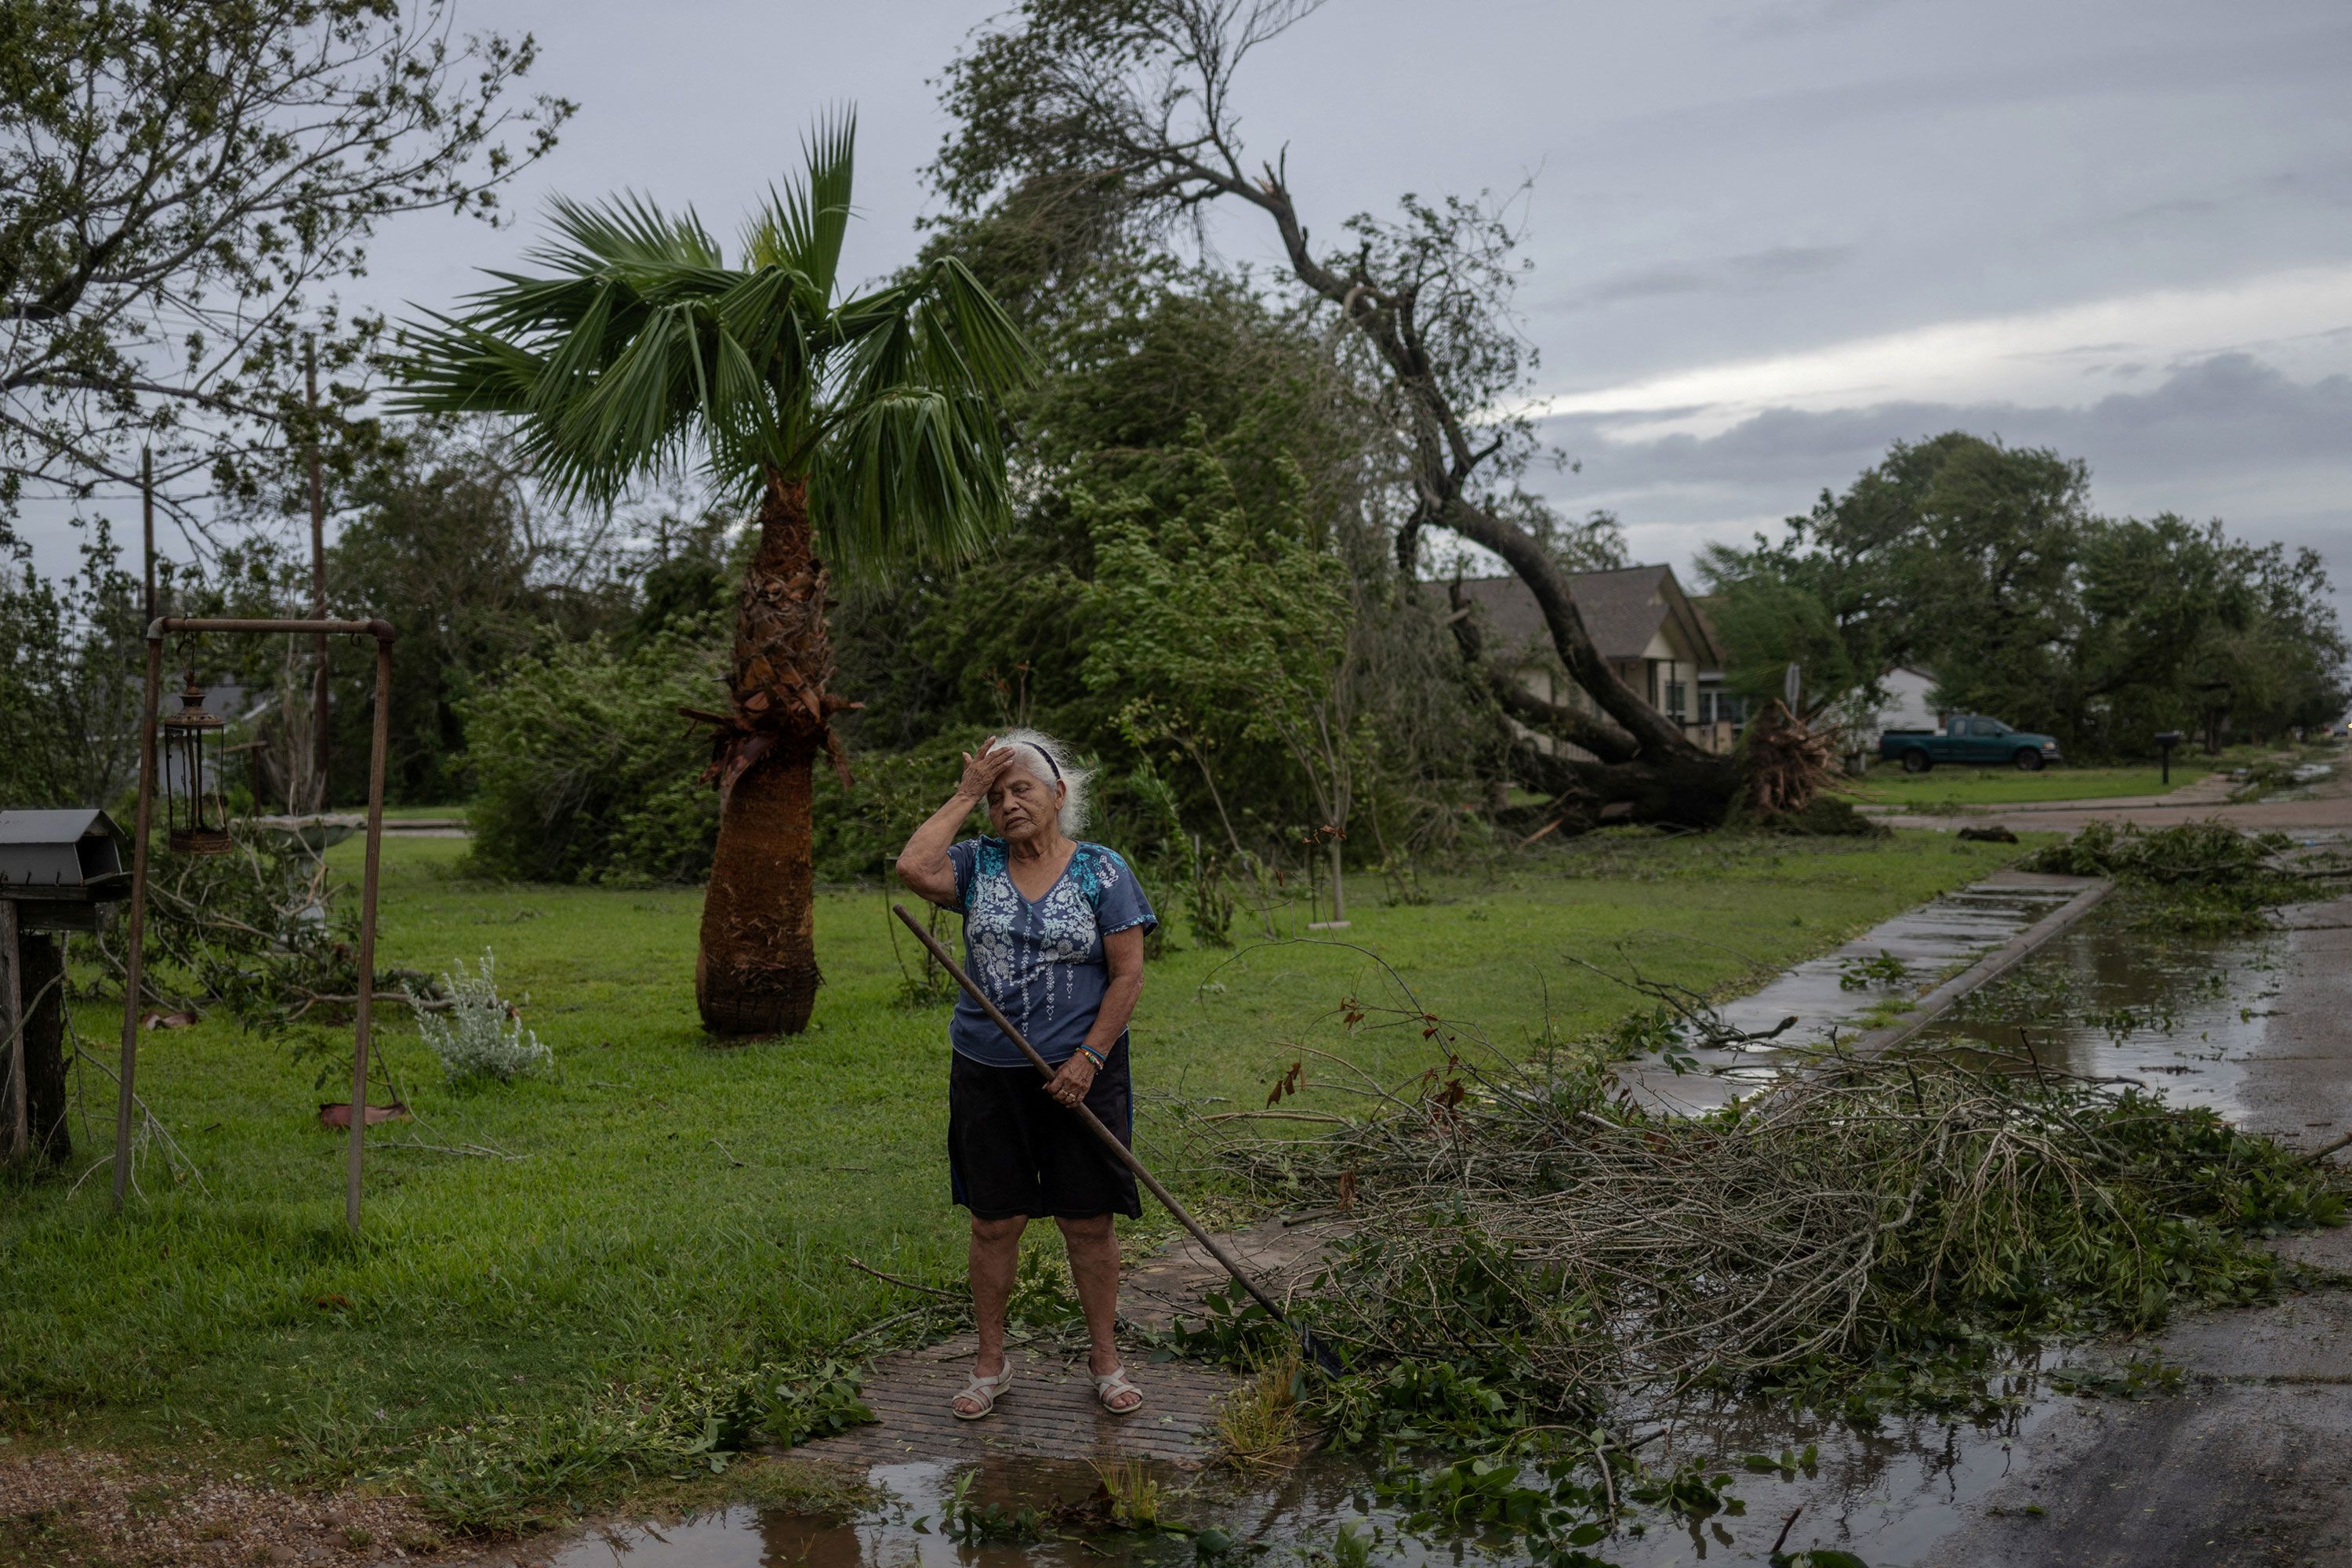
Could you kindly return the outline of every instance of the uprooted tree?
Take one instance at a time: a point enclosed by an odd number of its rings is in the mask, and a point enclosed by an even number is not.
[[[1320,0],[1030,0],[983,34],[947,70],[945,101],[959,121],[932,173],[944,196],[964,216],[1003,211],[1047,232],[1030,250],[1080,261],[1089,250],[1199,220],[1212,203],[1245,203],[1274,224],[1295,279],[1351,328],[1388,393],[1407,455],[1412,501],[1397,540],[1399,564],[1410,576],[1426,530],[1444,530],[1498,556],[1533,594],[1559,660],[1591,706],[1549,702],[1483,660],[1475,636],[1463,642],[1498,703],[1518,723],[1587,753],[1576,761],[1517,742],[1514,772],[1558,796],[1560,816],[1590,817],[1620,802],[1638,819],[1706,826],[1721,820],[1739,790],[1737,764],[1703,751],[1620,680],[1595,647],[1559,562],[1526,519],[1529,499],[1516,482],[1538,451],[1530,420],[1499,411],[1525,386],[1535,363],[1508,321],[1513,237],[1504,214],[1486,201],[1403,199],[1402,221],[1351,218],[1342,247],[1318,251],[1300,218],[1282,159],[1249,169],[1231,88],[1246,56],[1318,7]]]

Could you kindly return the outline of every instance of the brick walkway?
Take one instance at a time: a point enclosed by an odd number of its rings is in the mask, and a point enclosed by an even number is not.
[[[1195,1468],[1215,1458],[1217,1407],[1243,1381],[1222,1368],[1184,1362],[1150,1363],[1130,1355],[1129,1371],[1146,1395],[1142,1409],[1122,1417],[1103,1411],[1096,1399],[1084,1352],[1014,1348],[1015,1380],[991,1417],[971,1422],[955,1419],[950,1403],[969,1376],[977,1347],[974,1336],[964,1334],[923,1350],[884,1357],[867,1373],[862,1394],[878,1421],[793,1450],[794,1456],[865,1467],[915,1458],[965,1461],[1006,1455],[1104,1461],[1140,1458]],[[1160,1328],[1228,1277],[1188,1237],[1122,1273],[1122,1321]],[[1276,1221],[1221,1238],[1276,1299],[1319,1255],[1320,1237],[1312,1227],[1286,1227]]]

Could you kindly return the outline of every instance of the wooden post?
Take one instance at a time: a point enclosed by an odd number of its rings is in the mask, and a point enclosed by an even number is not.
[[[146,668],[142,716],[140,783],[136,812],[132,884],[127,938],[126,1001],[121,1051],[111,1205],[118,1214],[123,1205],[130,1178],[137,1041],[143,982],[143,937],[153,797],[156,776],[156,730],[163,648],[163,629],[160,622],[151,622],[148,631]]]
[[[31,1148],[28,1114],[26,1037],[19,914],[16,902],[0,898],[0,1030],[6,1033],[8,1070],[10,1075],[8,1156],[11,1163],[21,1163],[28,1159]]]
[[[307,403],[310,418],[307,458],[313,585],[313,616],[320,621],[327,618],[327,586],[323,541],[323,491],[319,447],[317,374],[315,338],[306,339],[305,358]],[[326,634],[319,634],[314,642],[314,747],[315,797],[310,808],[320,811],[327,809],[330,758],[330,642]]]
[[[346,1214],[348,1226],[355,1233],[359,1230],[371,1029],[381,837],[391,689],[392,640],[389,635],[379,635],[376,643],[376,692],[373,725],[367,823],[358,962],[359,972],[347,1166]]]
[[[142,481],[144,593],[145,618],[152,623],[158,614],[156,597],[152,464],[151,447],[142,447]]]

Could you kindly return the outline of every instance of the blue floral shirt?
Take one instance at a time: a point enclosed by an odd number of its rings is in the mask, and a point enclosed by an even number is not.
[[[1026,899],[1011,879],[1004,840],[983,837],[950,846],[960,908],[964,914],[966,971],[1048,1063],[1058,1064],[1073,1054],[1094,1023],[1108,984],[1104,938],[1136,926],[1156,928],[1157,918],[1134,872],[1117,853],[1098,844],[1078,842],[1063,874],[1041,899]],[[1008,1067],[1028,1066],[1026,1058],[968,995],[960,994],[950,1026],[950,1043],[955,1052],[983,1064]]]

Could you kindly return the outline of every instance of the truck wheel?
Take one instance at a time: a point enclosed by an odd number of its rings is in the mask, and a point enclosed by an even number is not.
[[[1905,752],[1902,756],[1902,767],[1906,773],[1924,773],[1932,767],[1932,760],[1924,749],[1914,748]]]
[[[2039,750],[2021,749],[2015,754],[2013,760],[2015,767],[2021,772],[2031,773],[2042,771],[2044,765],[2044,760]]]

